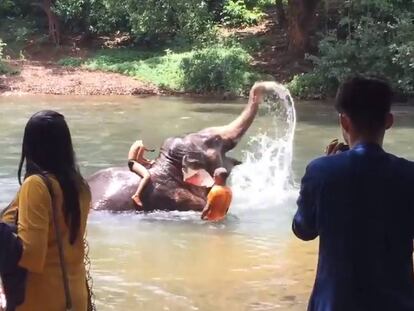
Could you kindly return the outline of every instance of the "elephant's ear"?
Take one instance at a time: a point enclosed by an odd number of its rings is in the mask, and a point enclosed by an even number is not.
[[[203,161],[199,158],[191,158],[187,155],[183,157],[182,166],[183,178],[184,182],[197,186],[202,187],[213,187],[214,181],[210,174],[203,168]]]
[[[183,172],[185,182],[196,186],[209,188],[213,186],[214,184],[214,180],[211,176],[207,171],[203,169],[199,169],[195,170],[189,168],[186,172]]]

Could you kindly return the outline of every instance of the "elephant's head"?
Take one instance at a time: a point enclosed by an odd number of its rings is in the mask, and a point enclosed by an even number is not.
[[[181,138],[174,138],[173,141],[167,142],[168,148],[162,148],[168,150],[168,158],[173,159],[176,164],[180,163],[184,181],[197,186],[211,187],[214,170],[220,167],[224,167],[230,172],[233,167],[241,163],[241,162],[225,155],[235,147],[251,125],[257,113],[259,104],[262,100],[262,94],[267,91],[274,89],[274,83],[263,82],[261,83],[256,83],[251,90],[248,103],[242,113],[233,121],[226,125],[217,127],[206,128],[199,132],[190,134]]]

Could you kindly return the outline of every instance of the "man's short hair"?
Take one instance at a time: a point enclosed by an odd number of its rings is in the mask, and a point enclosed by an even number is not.
[[[346,114],[351,120],[356,129],[360,131],[371,132],[369,133],[376,132],[384,128],[387,114],[390,112],[392,103],[393,93],[392,89],[387,81],[374,77],[367,77],[357,76],[349,79],[342,84],[339,89],[336,98],[335,106],[338,112]]]
[[[226,168],[222,167],[218,168],[214,171],[214,176],[217,176],[221,178],[226,182],[227,178],[228,178],[229,174]]]

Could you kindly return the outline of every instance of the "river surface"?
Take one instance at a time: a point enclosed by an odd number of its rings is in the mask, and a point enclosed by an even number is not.
[[[271,310],[304,311],[312,287],[317,257],[317,242],[304,243],[296,240],[290,230],[292,216],[295,210],[298,183],[306,165],[310,160],[322,154],[326,144],[332,139],[340,135],[337,125],[337,116],[330,104],[305,102],[296,104],[298,119],[293,147],[292,175],[287,188],[271,180],[280,181],[278,170],[268,169],[272,164],[260,159],[263,145],[248,144],[252,138],[262,137],[274,130],[273,117],[263,108],[248,133],[233,153],[238,158],[247,158],[249,153],[258,155],[252,166],[244,166],[243,178],[251,179],[250,184],[240,191],[237,178],[232,178],[235,196],[227,221],[212,224],[200,221],[198,213],[158,212],[147,214],[124,214],[94,213],[90,216],[88,233],[93,278],[98,310],[187,311],[191,310],[222,311],[248,311]],[[126,156],[131,143],[140,137],[150,147],[159,147],[165,138],[198,130],[208,126],[225,124],[235,118],[243,108],[243,101],[228,103],[207,102],[197,99],[167,98],[23,96],[19,97],[0,97],[0,201],[2,208],[10,201],[18,188],[16,176],[24,124],[33,112],[43,109],[56,109],[66,116],[71,129],[80,167],[85,176],[102,168],[126,164]],[[414,160],[414,109],[409,107],[396,107],[396,127],[390,131],[385,143],[385,149]]]

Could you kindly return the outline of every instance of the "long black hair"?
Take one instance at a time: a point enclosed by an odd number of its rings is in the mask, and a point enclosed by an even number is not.
[[[76,163],[71,136],[69,129],[63,115],[57,112],[49,110],[45,110],[36,113],[30,118],[25,128],[22,149],[22,153],[18,171],[18,175],[19,183],[22,184],[21,178],[24,161],[26,164],[26,168],[25,178],[35,174],[45,174],[49,173],[54,175],[58,181],[63,191],[63,207],[64,217],[70,233],[69,238],[71,244],[74,244],[79,234],[81,213],[79,200],[80,186],[83,180]]]

